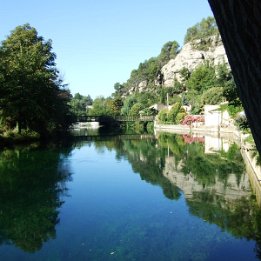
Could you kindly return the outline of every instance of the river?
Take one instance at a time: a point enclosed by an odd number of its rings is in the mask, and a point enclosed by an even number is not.
[[[81,139],[71,143],[55,145],[41,145],[35,144],[25,147],[0,150],[0,260],[148,260],[261,260],[261,210],[252,191],[239,148],[236,144],[228,140],[209,141],[210,137],[192,137],[188,135],[160,134],[157,138],[153,136],[129,135]]]

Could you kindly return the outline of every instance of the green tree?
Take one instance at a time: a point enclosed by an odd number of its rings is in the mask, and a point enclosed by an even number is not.
[[[190,41],[198,39],[202,39],[211,36],[216,35],[218,34],[218,30],[216,22],[214,18],[212,17],[208,17],[204,19],[203,18],[201,22],[187,29],[187,32],[184,39],[184,43],[186,43]]]
[[[166,43],[162,46],[161,52],[158,58],[161,64],[162,65],[166,64],[170,59],[174,59],[176,56],[179,50],[179,46],[180,47],[177,41],[170,41]]]
[[[123,102],[121,98],[122,97],[117,97],[113,99],[112,102],[112,110],[114,115],[117,116],[115,115],[120,115],[121,113],[121,109],[123,106]]]
[[[67,129],[71,123],[72,119],[69,109],[68,103],[71,97],[70,93],[62,83],[62,81],[59,77],[59,73],[55,65],[56,54],[52,52],[52,44],[51,40],[45,41],[43,37],[39,36],[36,29],[27,24],[25,25],[16,27],[0,47],[0,98],[0,109],[2,116],[5,121],[9,121],[11,126],[18,125],[19,133],[23,129],[29,128],[40,133],[43,136],[56,130]]]
[[[141,103],[135,103],[131,108],[129,114],[129,115],[134,116],[138,116],[140,111],[141,111],[143,107]]]
[[[123,106],[121,110],[121,114],[126,115],[128,116],[131,108],[137,101],[136,97],[133,95],[129,95],[131,96],[126,97],[124,101]]]
[[[199,94],[203,93],[203,91],[204,91],[215,86],[216,86],[216,77],[215,68],[211,63],[207,62],[203,64],[198,66],[191,74],[191,75],[187,82],[187,86],[189,90],[194,90]]]
[[[172,107],[169,112],[168,115],[168,122],[175,123],[176,123],[176,119],[177,115],[179,112],[181,108],[181,104],[180,102],[176,102]]]
[[[93,100],[92,109],[87,113],[91,115],[106,116],[115,116],[115,105],[113,99],[109,97],[108,98],[102,97],[104,96],[100,96]]]
[[[168,109],[163,109],[159,112],[158,117],[160,121],[160,122],[164,123],[168,121]]]
[[[225,101],[225,98],[223,94],[223,87],[214,87],[209,89],[202,94],[201,99],[202,104],[209,104],[213,105],[218,104]]]
[[[114,84],[114,88],[115,92],[114,95],[122,95],[122,93],[123,93],[125,88],[124,84],[119,84],[121,83],[117,82]]]
[[[76,93],[72,99],[71,99],[70,103],[71,109],[75,116],[82,116],[86,115],[87,111],[87,107],[88,105],[92,105],[93,101],[90,95],[86,96],[81,95],[80,93]]]

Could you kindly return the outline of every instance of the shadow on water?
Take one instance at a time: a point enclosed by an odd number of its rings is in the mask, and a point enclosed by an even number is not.
[[[37,251],[42,247],[43,243],[56,236],[55,226],[59,223],[59,208],[63,203],[60,197],[66,193],[66,188],[65,184],[70,178],[70,171],[69,167],[64,160],[71,150],[59,150],[54,146],[49,146],[48,149],[31,146],[22,148],[10,149],[0,151],[0,243],[12,244],[28,252],[33,252]]]

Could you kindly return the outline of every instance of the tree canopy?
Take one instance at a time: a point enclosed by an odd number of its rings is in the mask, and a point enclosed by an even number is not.
[[[66,130],[71,123],[72,119],[69,108],[68,103],[71,97],[70,92],[63,83],[60,77],[55,63],[56,55],[52,50],[52,44],[51,40],[45,41],[43,37],[38,35],[36,29],[27,24],[16,27],[7,38],[1,43],[0,50],[0,116],[5,126],[12,128],[17,125],[20,133],[24,129],[30,129],[37,132],[41,135],[46,135],[57,130]]]
[[[203,39],[210,36],[217,35],[219,31],[218,30],[216,22],[214,18],[212,17],[208,17],[203,19],[202,20],[202,21],[191,27],[187,29],[187,32],[184,39],[184,43],[186,43],[193,40],[199,39]]]

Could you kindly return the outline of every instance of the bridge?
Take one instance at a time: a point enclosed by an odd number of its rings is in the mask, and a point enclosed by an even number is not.
[[[81,116],[77,117],[77,122],[98,122],[102,123],[119,122],[152,122],[155,120],[155,116],[113,116],[93,115],[87,115],[85,116]]]

